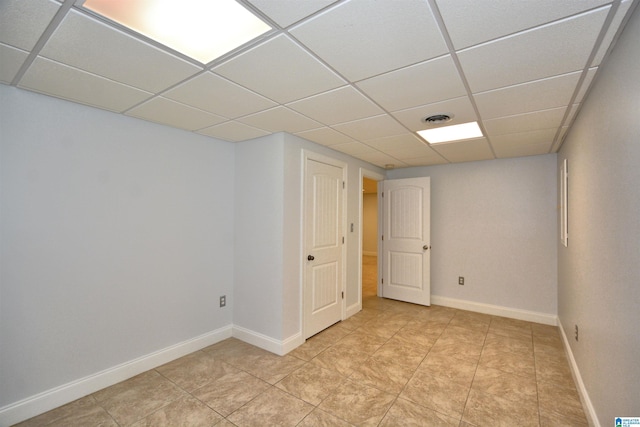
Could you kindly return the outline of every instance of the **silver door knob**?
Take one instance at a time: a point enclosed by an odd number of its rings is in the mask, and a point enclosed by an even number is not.
[[[315,259],[313,255],[308,255],[307,260],[312,261]]]

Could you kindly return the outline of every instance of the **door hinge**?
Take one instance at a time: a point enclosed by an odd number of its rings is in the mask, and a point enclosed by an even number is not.
[[[344,182],[343,180],[342,185],[343,183],[342,188],[345,189],[345,181]]]
[[[381,195],[381,197],[384,197],[384,192],[382,192]]]
[[[384,284],[384,280],[385,279],[381,278],[381,284]]]
[[[343,235],[342,240],[342,244],[346,243],[345,242],[345,239]]]
[[[342,299],[344,299],[344,291],[341,292]]]
[[[384,237],[382,234],[381,239],[383,241],[384,241]]]

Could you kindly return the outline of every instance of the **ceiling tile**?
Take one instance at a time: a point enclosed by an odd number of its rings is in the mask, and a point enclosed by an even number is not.
[[[350,85],[340,88],[288,104],[288,107],[318,121],[327,125],[331,125],[359,119],[384,113],[380,108]]]
[[[203,69],[196,66],[96,20],[71,9],[68,14],[41,51],[41,55],[59,62],[132,86],[155,93],[181,81]]]
[[[214,68],[214,72],[279,103],[286,103],[345,85],[345,81],[298,45],[284,35],[280,35],[247,51],[232,59]]]
[[[477,139],[469,140],[433,145],[431,147],[445,158],[451,162],[464,162],[473,161],[494,159],[494,156],[485,137]]]
[[[428,146],[423,140],[414,134],[410,133],[406,133],[404,134],[381,138],[374,139],[366,141],[366,145],[370,146],[380,151],[401,150],[420,149]]]
[[[230,121],[223,123],[199,130],[197,133],[229,141],[238,142],[263,136],[269,135],[269,132],[258,129],[245,124],[233,121]]]
[[[447,124],[458,124],[479,121],[472,104],[467,96],[463,96],[458,98],[399,111],[393,112],[392,115],[398,119],[401,123],[413,131],[423,130],[429,127],[423,119],[431,115],[447,113],[446,114],[452,115],[452,120]]]
[[[445,56],[365,80],[357,84],[363,91],[384,108],[390,111],[394,111],[454,98],[459,97],[466,94],[466,90],[450,55]]]
[[[270,100],[248,90],[219,76],[207,72],[191,79],[162,95],[163,96],[224,117],[234,118],[250,114],[276,106],[277,104]]]
[[[335,2],[337,0],[307,0],[303,1],[281,0],[248,0],[255,6],[272,19],[279,25],[284,28],[289,26],[298,21],[324,8]]]
[[[322,127],[321,124],[283,106],[279,106],[271,109],[238,119],[240,122],[265,130],[273,132],[279,132],[283,131],[291,133],[297,133],[303,131]]]
[[[435,19],[427,2],[422,0],[382,1],[373,3],[359,0],[351,0],[331,8],[290,30],[295,37],[315,52],[331,66],[350,80],[355,81],[403,67],[445,54],[448,50],[440,32]]]
[[[592,66],[596,66],[600,65],[603,59],[609,50],[611,44],[624,18],[629,11],[632,4],[632,0],[623,0],[620,4],[612,21],[602,42],[598,51],[591,64]]]
[[[343,144],[351,142],[355,142],[356,141],[347,136],[328,127],[321,127],[323,128],[314,129],[307,131],[299,132],[295,134],[306,139],[326,146],[330,146],[338,144]]]
[[[6,45],[0,43],[0,82],[10,84],[20,69],[22,65],[28,56],[28,53],[10,46]]]
[[[407,165],[403,162],[396,158],[384,153],[380,152],[371,152],[367,153],[359,154],[357,158],[373,164],[380,167],[385,168],[392,167],[390,168],[406,167]]]
[[[73,101],[117,112],[121,112],[151,97],[153,94],[103,78],[99,76],[40,57],[38,57],[30,67],[21,80],[19,87],[28,89]]]
[[[550,78],[535,81],[481,93],[473,95],[483,120],[553,108],[567,105],[570,101],[582,72],[581,71]]]
[[[0,3],[0,43],[2,43],[25,50],[31,50],[35,45],[44,31],[48,26],[60,7],[59,3],[47,0],[33,0],[29,1],[21,0],[2,0]]]
[[[406,129],[388,115],[382,115],[332,126],[333,128],[357,140],[363,141],[406,133]]]
[[[566,111],[566,107],[558,108],[511,116],[488,120],[484,120],[483,123],[488,133],[491,139],[496,135],[500,135],[514,133],[555,128],[559,127]]]
[[[446,164],[449,162],[443,158],[438,154],[434,152],[436,154],[432,156],[419,157],[415,157],[406,159],[401,159],[406,165],[410,167],[423,166],[430,166],[435,165]]]
[[[547,0],[524,1],[504,0],[480,1],[476,0],[436,0],[439,9],[450,37],[456,49],[460,49],[527,29],[578,13],[585,11],[610,2],[610,0],[591,0],[569,1]],[[481,22],[483,25],[470,25],[470,22]]]
[[[162,97],[157,97],[128,111],[126,114],[131,116],[188,130],[197,130],[220,123],[227,119]]]
[[[553,128],[551,129],[546,129],[528,132],[498,135],[491,137],[491,144],[497,152],[498,149],[513,147],[523,145],[529,145],[536,144],[534,145],[546,144],[549,148],[554,141],[558,128]]]
[[[495,147],[496,157],[499,158],[522,157],[523,156],[540,155],[549,153],[552,143],[542,143],[538,144],[524,144],[520,145],[508,146]]]
[[[367,141],[366,144],[393,157],[402,161],[409,160],[413,158],[422,158],[424,162],[428,157],[433,162],[444,162],[440,155],[431,148],[420,138],[412,133]]]
[[[610,7],[604,7],[581,15],[471,48],[459,52],[458,56],[471,89],[475,93],[580,70],[585,67],[599,33],[596,29],[601,29]]]
[[[348,143],[332,145],[331,148],[338,151],[342,152],[346,154],[355,156],[360,155],[366,153],[376,152],[376,150],[362,143],[358,142],[350,142]]]

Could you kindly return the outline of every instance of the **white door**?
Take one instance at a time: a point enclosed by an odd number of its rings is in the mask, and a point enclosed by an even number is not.
[[[305,171],[304,204],[304,234],[305,238],[303,299],[304,333],[305,339],[342,320],[343,276],[343,222],[342,218],[343,200],[343,168],[307,158]]]
[[[383,224],[382,243],[383,248],[382,257],[382,297],[389,298],[424,305],[430,305],[430,177],[392,180],[385,180],[382,185]]]

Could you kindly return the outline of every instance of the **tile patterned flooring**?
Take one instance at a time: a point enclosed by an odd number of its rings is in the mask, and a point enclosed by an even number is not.
[[[375,285],[372,292],[363,288],[363,311],[313,337],[286,356],[281,357],[232,338],[228,339],[24,422],[19,426],[272,426],[511,426],[588,426],[557,328],[549,326],[437,306],[425,307],[375,297]]]

